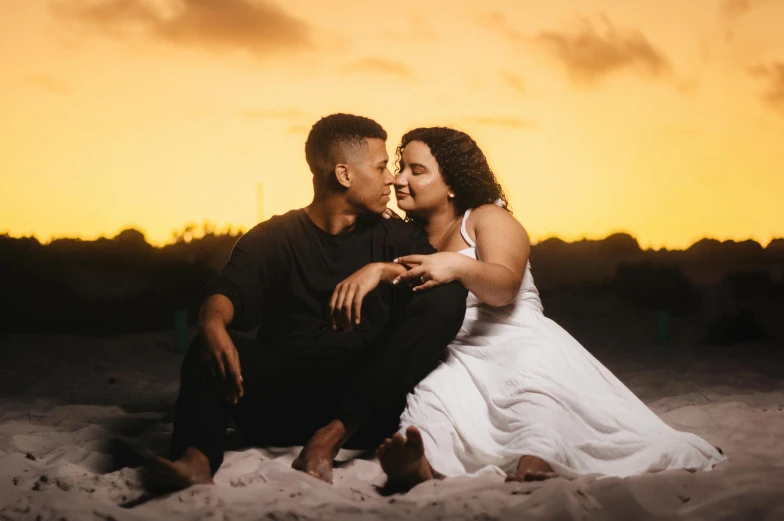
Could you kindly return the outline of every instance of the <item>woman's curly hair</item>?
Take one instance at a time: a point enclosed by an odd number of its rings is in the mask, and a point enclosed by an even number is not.
[[[506,195],[491,169],[484,154],[475,141],[466,133],[447,127],[414,128],[405,134],[396,150],[396,164],[398,173],[403,169],[402,151],[411,141],[419,141],[427,145],[438,164],[445,183],[450,186],[455,195],[455,204],[460,212],[489,203],[497,204],[511,213]]]

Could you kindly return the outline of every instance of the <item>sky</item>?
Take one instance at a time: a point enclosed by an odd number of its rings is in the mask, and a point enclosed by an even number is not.
[[[7,0],[0,5],[0,233],[40,238],[112,236],[128,226],[138,228],[155,244],[167,243],[188,222],[248,228],[264,218],[310,203],[312,178],[304,158],[304,141],[312,124],[327,113],[348,112],[372,117],[387,129],[390,158],[403,132],[418,126],[447,125],[468,132],[480,145],[508,195],[514,214],[536,242],[555,235],[565,240],[601,238],[615,232],[630,232],[645,247],[683,248],[703,237],[767,242],[784,234],[784,30],[784,0],[521,0],[368,2],[349,0]]]

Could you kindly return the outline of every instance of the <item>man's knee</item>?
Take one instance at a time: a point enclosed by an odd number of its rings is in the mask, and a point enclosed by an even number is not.
[[[201,334],[197,334],[189,346],[185,354],[181,367],[181,376],[189,375],[193,375],[201,373],[202,360],[204,356],[205,348],[205,340]]]
[[[204,335],[198,333],[189,346],[184,357],[182,368],[186,368],[201,367],[209,349]],[[232,343],[237,350],[241,360],[256,350],[254,340],[246,336],[244,336],[233,331],[228,331]]]
[[[467,291],[463,287],[456,283],[450,283],[422,293],[418,295],[417,303],[418,313],[425,317],[434,324],[441,324],[445,325],[449,324],[459,326],[462,322],[465,314],[466,306]]]

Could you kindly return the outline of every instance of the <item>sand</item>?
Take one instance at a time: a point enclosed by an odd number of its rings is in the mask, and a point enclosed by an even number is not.
[[[594,353],[671,426],[699,434],[723,449],[730,459],[709,472],[671,471],[622,479],[558,479],[537,483],[504,483],[500,476],[488,476],[427,482],[404,495],[384,495],[378,490],[384,479],[377,461],[342,451],[332,487],[289,468],[299,448],[231,450],[211,486],[200,486],[153,499],[140,486],[140,455],[164,452],[169,438],[181,356],[173,351],[171,333],[96,338],[61,336],[0,336],[0,519],[61,520],[98,519],[106,520],[249,519],[290,520],[346,519],[420,520],[587,519],[749,519],[784,520],[784,382],[781,362],[755,356],[780,346],[736,346],[704,352],[686,332],[664,351],[632,333],[606,332],[584,337],[604,349]],[[628,332],[638,326],[627,319]]]

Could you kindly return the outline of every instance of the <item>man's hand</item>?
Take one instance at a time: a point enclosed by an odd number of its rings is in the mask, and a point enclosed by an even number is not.
[[[226,397],[229,402],[235,405],[244,393],[239,356],[237,350],[232,341],[224,324],[218,322],[205,324],[200,331],[205,340],[205,347],[200,356],[203,369],[213,380],[217,387]]]
[[[409,267],[408,271],[400,275],[392,283],[399,284],[406,283],[412,286],[413,291],[421,291],[457,280],[461,271],[461,267],[467,258],[461,254],[453,252],[440,252],[429,255],[411,255],[398,258],[393,262]]]
[[[333,329],[351,330],[354,325],[360,324],[362,302],[366,295],[377,287],[382,280],[385,270],[383,263],[373,263],[365,266],[337,285],[330,301],[329,308]]]

